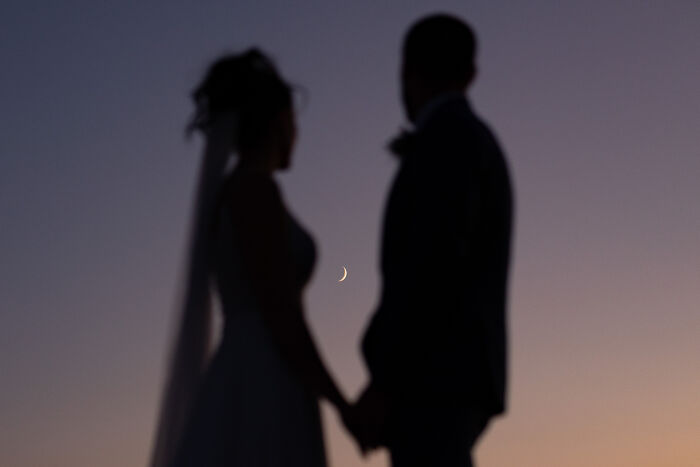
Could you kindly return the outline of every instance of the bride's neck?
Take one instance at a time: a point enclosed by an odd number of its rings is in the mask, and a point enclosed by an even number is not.
[[[270,174],[277,168],[274,162],[275,159],[270,151],[251,151],[239,154],[239,161],[237,165],[237,169],[249,172],[263,173]]]

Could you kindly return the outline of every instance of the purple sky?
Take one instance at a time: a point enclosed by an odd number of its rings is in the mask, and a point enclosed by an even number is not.
[[[396,164],[382,148],[403,122],[398,99],[398,51],[406,26],[423,14],[439,10],[458,14],[472,23],[480,39],[479,77],[470,95],[476,109],[495,129],[509,158],[517,195],[516,238],[510,297],[511,374],[510,412],[492,424],[476,452],[481,466],[562,467],[697,467],[700,451],[700,135],[700,3],[694,0],[648,1],[547,1],[243,2],[41,2],[5,0],[0,7],[0,405],[0,466],[103,466],[144,465],[149,453],[200,145],[197,139],[185,143],[182,130],[192,109],[187,95],[210,61],[221,53],[257,44],[275,57],[284,75],[308,89],[310,100],[299,116],[300,138],[293,170],[280,178],[289,206],[315,235],[321,254],[307,298],[309,320],[330,365],[348,394],[354,396],[367,379],[356,344],[378,296],[377,249],[384,197]],[[336,467],[365,465],[341,430],[333,411],[323,409],[331,463]],[[371,457],[367,465],[386,465],[384,453]],[[336,283],[346,265],[348,280]]]

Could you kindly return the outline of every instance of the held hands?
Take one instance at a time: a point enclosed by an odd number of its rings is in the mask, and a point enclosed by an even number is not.
[[[341,412],[341,416],[346,429],[352,434],[359,446],[364,456],[370,451],[386,444],[386,426],[387,410],[385,398],[374,386],[370,385],[365,390],[355,404],[346,406]]]

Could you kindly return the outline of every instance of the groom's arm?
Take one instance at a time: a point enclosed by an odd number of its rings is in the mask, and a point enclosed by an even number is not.
[[[391,218],[400,219],[400,225],[389,226],[395,237],[384,240],[402,253],[393,257],[393,264],[388,264],[385,273],[382,300],[365,340],[364,348],[373,378],[379,387],[402,386],[407,382],[420,380],[430,370],[432,346],[440,345],[445,332],[444,321],[445,308],[453,305],[455,298],[468,284],[460,283],[464,268],[469,268],[468,257],[469,228],[476,223],[479,203],[479,189],[473,168],[429,164],[436,161],[427,154],[406,163],[403,183],[395,197],[393,209],[405,214]]]

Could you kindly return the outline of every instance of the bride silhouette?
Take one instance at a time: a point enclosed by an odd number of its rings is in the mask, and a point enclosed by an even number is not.
[[[315,257],[314,240],[288,212],[272,173],[289,168],[296,134],[290,86],[282,79],[269,59],[256,48],[240,54],[226,56],[214,62],[193,94],[195,113],[188,130],[202,132],[206,142],[200,171],[189,250],[185,292],[163,396],[151,467],[218,466],[296,466],[311,467],[327,465],[317,400],[325,397],[344,415],[350,408],[323,364],[303,316],[302,292],[312,273]],[[224,317],[223,335],[210,358],[211,292],[217,291]],[[234,169],[225,171],[233,153],[238,156]]]

